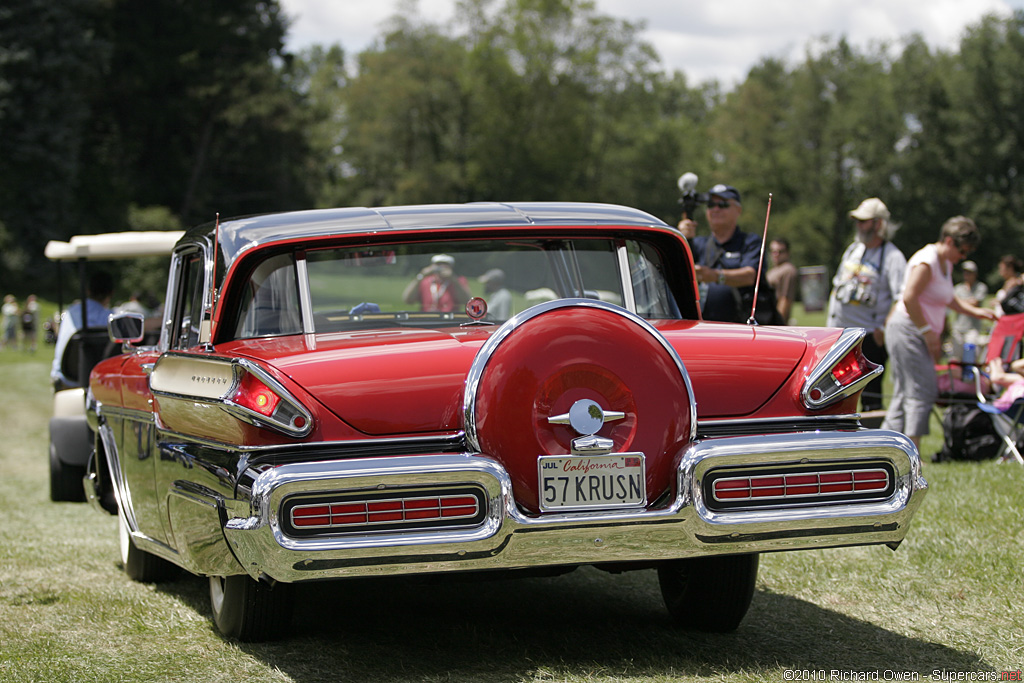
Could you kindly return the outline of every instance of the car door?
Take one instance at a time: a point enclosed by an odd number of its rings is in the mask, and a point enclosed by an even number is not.
[[[168,298],[163,341],[165,347],[161,356],[167,354],[207,354],[199,349],[200,331],[205,323],[208,300],[207,260],[204,251],[197,247],[177,253],[172,264],[171,282],[168,289]],[[176,481],[191,479],[195,472],[182,444],[192,441],[175,432],[173,426],[177,421],[170,418],[161,420],[161,411],[173,410],[181,404],[195,405],[191,402],[164,396],[154,396],[147,376],[146,388],[155,418],[156,430],[152,462],[149,475],[153,492],[153,510],[164,526],[167,538],[172,546],[174,538],[168,511],[169,494]]]
[[[127,358],[122,369],[122,391],[125,419],[122,431],[122,443],[118,453],[120,469],[125,491],[124,501],[130,521],[137,530],[154,540],[173,546],[166,511],[167,492],[157,475],[161,460],[172,458],[161,447],[160,441],[174,441],[173,435],[161,434],[157,403],[151,390],[149,376],[163,349],[141,350]],[[161,344],[166,350],[177,351],[198,344],[198,325],[202,318],[204,275],[204,258],[199,248],[176,253],[172,260],[168,297],[165,307]]]
[[[148,375],[157,357],[156,350],[141,350],[124,359],[121,379],[124,417],[118,454],[122,486],[122,505],[130,526],[154,540],[166,543],[167,538],[166,531],[159,512],[154,486],[154,455],[156,451],[156,430],[152,396],[148,386]]]

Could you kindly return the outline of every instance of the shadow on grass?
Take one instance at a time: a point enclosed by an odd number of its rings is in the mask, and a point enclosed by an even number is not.
[[[899,634],[793,597],[759,590],[748,615],[735,634],[686,633],[673,628],[661,600],[653,570],[611,576],[589,567],[561,577],[482,580],[365,579],[299,586],[292,638],[278,643],[240,644],[240,648],[301,683],[324,681],[397,681],[420,680],[471,681],[518,681],[540,678],[595,680],[628,676],[662,678],[747,675],[777,677],[780,669],[870,672],[918,672],[924,677],[934,670],[975,671],[992,669],[975,654]],[[185,580],[164,586],[203,614],[210,614],[204,583]]]

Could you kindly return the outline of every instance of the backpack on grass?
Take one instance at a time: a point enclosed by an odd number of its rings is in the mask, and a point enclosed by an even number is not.
[[[973,404],[955,403],[948,407],[943,417],[944,440],[942,450],[934,457],[937,462],[957,460],[980,461],[996,457],[1002,444],[1000,437],[993,424],[992,417]]]

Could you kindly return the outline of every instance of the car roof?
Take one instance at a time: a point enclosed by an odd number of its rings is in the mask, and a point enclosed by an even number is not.
[[[617,205],[592,203],[550,202],[483,203],[380,207],[376,208],[356,207],[312,210],[260,215],[226,220],[219,224],[207,223],[188,231],[185,242],[200,242],[211,244],[216,238],[226,264],[230,265],[242,252],[252,247],[276,242],[349,235],[370,232],[378,234],[488,227],[593,226],[633,226],[674,230],[661,220],[641,210]]]
[[[72,236],[68,242],[52,240],[47,243],[44,250],[45,257],[53,261],[100,260],[127,259],[146,256],[169,255],[175,245],[185,233],[181,231],[129,231],[125,232]]]

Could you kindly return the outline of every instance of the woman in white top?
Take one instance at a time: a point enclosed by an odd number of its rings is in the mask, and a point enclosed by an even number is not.
[[[955,296],[952,275],[953,266],[967,257],[976,247],[980,240],[978,228],[970,218],[957,216],[946,221],[942,227],[938,242],[924,246],[908,260],[902,295],[893,308],[886,325],[886,345],[893,374],[894,394],[882,427],[905,433],[919,448],[921,436],[929,433],[929,421],[931,409],[938,395],[937,378],[934,366],[941,356],[941,336],[944,328],[947,308],[975,318],[994,320],[996,316],[992,310],[981,308]]]

